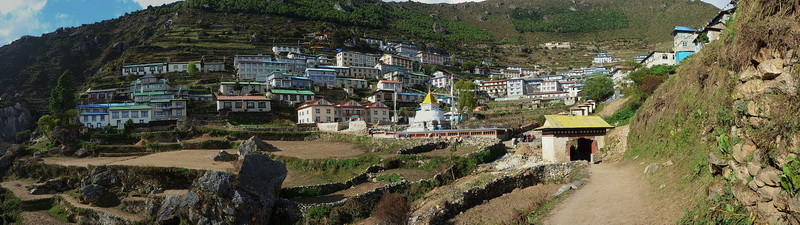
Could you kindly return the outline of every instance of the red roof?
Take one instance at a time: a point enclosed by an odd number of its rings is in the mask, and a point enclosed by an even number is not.
[[[222,96],[217,96],[217,99],[220,100],[270,100],[263,96],[228,96],[220,95]]]
[[[382,102],[380,101],[375,101],[377,102],[368,103],[364,104],[365,107],[370,108],[389,108],[387,107],[377,107],[376,105],[380,104]]]
[[[297,108],[298,110],[312,106],[317,105],[317,103],[323,99],[324,98],[319,98],[308,102],[304,104],[303,104]],[[333,107],[333,105],[324,105],[325,106],[329,106]],[[320,106],[322,106],[322,105],[318,105]]]
[[[559,83],[564,84],[573,84],[578,82],[575,81],[559,81]]]
[[[401,81],[397,81],[385,80],[380,80],[380,82],[389,83],[402,83]]]
[[[492,81],[484,81],[481,83],[491,83],[502,82],[506,82],[506,80],[494,80]]]

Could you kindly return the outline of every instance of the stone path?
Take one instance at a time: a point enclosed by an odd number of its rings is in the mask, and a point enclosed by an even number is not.
[[[563,224],[567,225],[592,224],[674,224],[682,213],[664,205],[670,202],[659,201],[648,194],[648,185],[644,179],[642,172],[636,166],[616,164],[596,164],[590,166],[588,170],[592,174],[588,183],[577,190],[551,210],[549,217],[545,220],[543,224]]]

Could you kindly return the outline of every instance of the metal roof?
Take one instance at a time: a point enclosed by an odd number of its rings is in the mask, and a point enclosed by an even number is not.
[[[615,128],[598,116],[581,116],[559,115],[545,115],[546,120],[545,124],[541,127],[537,128],[537,130],[548,129],[559,129],[582,128]]]
[[[152,109],[152,107],[148,105],[134,105],[132,106],[126,106],[110,107],[109,110],[133,110],[148,109]]]
[[[314,95],[315,93],[305,90],[293,90],[277,89],[273,89],[269,91],[272,93],[279,94],[299,94]]]

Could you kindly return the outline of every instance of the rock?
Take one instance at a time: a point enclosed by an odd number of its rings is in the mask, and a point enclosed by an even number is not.
[[[25,106],[17,102],[12,106],[5,107],[0,109],[0,124],[3,126],[0,126],[0,138],[8,140],[13,140],[16,138],[16,134],[22,131],[31,129],[31,126],[35,124],[37,118],[34,118],[30,110]]]
[[[219,171],[209,171],[200,178],[196,184],[197,188],[201,190],[210,190],[214,193],[225,193],[230,191],[230,186],[233,181],[234,175],[231,173]]]
[[[732,155],[735,160],[740,163],[745,163],[756,149],[756,146],[754,145],[749,144],[745,145],[739,144],[737,144],[732,147],[731,152]]]
[[[764,80],[770,80],[774,79],[783,73],[784,67],[784,60],[780,59],[772,59],[761,62],[758,66],[758,70],[762,75],[761,79]]]
[[[84,148],[81,148],[79,149],[73,154],[77,157],[85,157],[89,155],[88,151]]]
[[[436,33],[444,35],[444,34],[448,34],[447,30],[440,24],[437,22],[435,22],[432,26],[433,31]]]
[[[779,175],[781,172],[777,170],[770,167],[767,169],[762,170],[760,174],[758,175],[757,180],[758,180],[764,183],[769,186],[777,186],[780,184],[780,180]]]
[[[723,196],[724,196],[726,188],[723,182],[718,180],[711,182],[707,187],[707,201],[711,201],[717,199],[718,199]]]
[[[746,184],[746,182],[750,177],[749,172],[748,174],[748,169],[746,166],[733,163],[732,163],[730,167],[732,170],[734,177],[739,180],[742,184]]]
[[[571,184],[566,184],[564,185],[563,185],[555,192],[553,196],[559,196],[566,192],[567,191],[573,188]]]
[[[708,160],[711,165],[709,168],[710,169],[712,174],[718,174],[722,173],[722,168],[728,166],[727,162],[725,162],[719,159],[716,155],[709,151],[708,156]]]
[[[662,166],[671,166],[675,164],[670,160],[669,160],[667,161],[663,163],[662,162]]]
[[[758,199],[763,202],[768,202],[773,200],[776,191],[780,189],[772,187],[764,187],[759,189],[758,188],[757,192],[760,198]]]
[[[13,156],[1,156],[0,159],[0,172],[5,171],[11,167],[13,163]]]
[[[795,196],[789,199],[788,204],[789,209],[792,211],[796,212],[800,212],[800,194],[799,196]]]
[[[53,179],[48,180],[41,185],[40,184],[37,188],[49,191],[56,192],[62,192],[67,191],[71,189],[73,189],[73,181],[67,178],[55,178]]]
[[[350,7],[344,4],[340,3],[336,3],[333,7],[335,9],[339,11],[345,12],[349,13],[353,11],[354,10]]]
[[[217,154],[212,156],[212,160],[217,161],[233,161],[237,159],[238,157],[237,155],[231,154],[223,150],[220,150]]]
[[[104,189],[101,186],[94,184],[86,186],[85,187],[81,189],[80,201],[85,204],[95,203],[96,202],[102,197],[104,193]]]
[[[170,195],[165,198],[162,203],[156,214],[157,215],[154,220],[158,224],[176,224],[180,222],[179,213],[180,210],[186,207],[186,203],[184,200],[185,197],[182,195]]]
[[[758,200],[758,197],[756,193],[752,191],[742,188],[732,188],[732,192],[734,196],[739,202],[745,206],[751,206],[756,204]]]
[[[742,82],[746,82],[750,80],[757,79],[761,79],[761,75],[756,68],[750,67],[749,67],[739,74],[739,80]]]
[[[754,162],[748,162],[747,165],[749,174],[754,177],[758,175],[759,171],[761,170],[761,166]]]
[[[755,95],[763,92],[765,88],[765,82],[759,79],[754,79],[746,82],[746,83],[736,86],[734,90],[734,97],[738,99],[747,98],[751,97]]]
[[[50,191],[43,188],[33,188],[30,192],[30,194],[35,195],[51,194],[50,193]]]
[[[654,163],[652,163],[645,168],[644,173],[645,174],[649,174],[647,175],[654,173],[658,168],[658,164]]]
[[[759,214],[763,217],[768,218],[775,214],[779,213],[777,209],[776,210],[772,203],[766,202],[761,202],[756,204],[756,209],[761,213]],[[770,224],[774,224],[772,223],[767,223]]]
[[[787,192],[781,189],[775,189],[773,193],[773,205],[780,211],[788,212],[790,210],[789,206],[791,197]]]
[[[265,151],[269,152],[278,150],[277,148],[263,141],[256,136],[252,136],[251,138],[241,143],[238,148],[237,151],[240,159],[244,159],[246,155],[259,151]]]
[[[756,181],[757,180],[753,180],[749,182],[748,181],[747,185],[751,190],[756,191],[761,187],[763,187],[763,185],[761,186],[758,185]]]
[[[91,184],[96,184],[104,187],[108,187],[116,185],[118,183],[118,179],[116,175],[112,170],[108,170],[106,166],[99,166],[94,168],[90,176],[90,180]]]
[[[764,92],[770,94],[778,94],[794,96],[797,95],[797,89],[798,83],[796,78],[790,74],[784,74],[786,75],[781,75],[774,79],[765,83]]]

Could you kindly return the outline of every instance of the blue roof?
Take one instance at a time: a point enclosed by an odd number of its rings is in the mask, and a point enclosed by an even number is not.
[[[297,76],[291,76],[292,79],[296,79],[307,80],[311,80],[310,78]]]
[[[191,94],[187,96],[191,97],[213,97],[213,95],[209,94]]]
[[[86,105],[78,105],[77,108],[102,108],[109,107],[108,104],[90,104]]]
[[[675,27],[673,32],[696,32],[696,30],[688,27],[681,26],[677,26]]]
[[[80,113],[80,115],[106,115],[109,113],[105,112],[92,112],[88,113]]]

